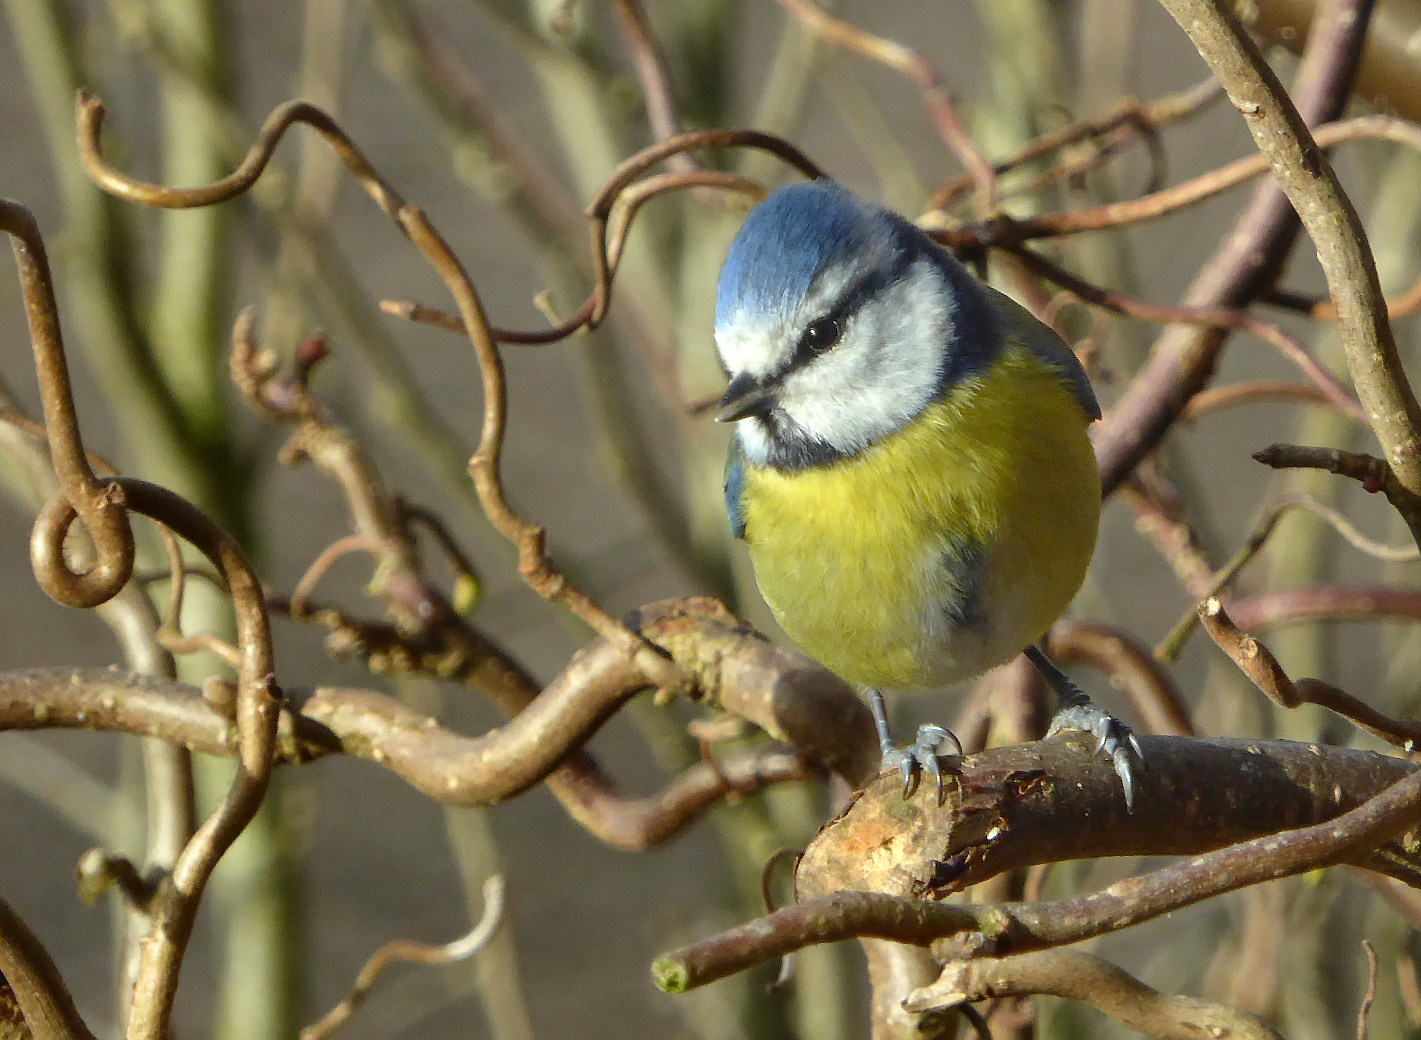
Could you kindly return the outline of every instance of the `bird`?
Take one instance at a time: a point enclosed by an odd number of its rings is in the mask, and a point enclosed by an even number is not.
[[[885,771],[899,770],[907,798],[924,770],[943,789],[937,750],[948,741],[961,756],[961,743],[945,728],[926,723],[908,748],[893,745],[881,691],[939,689],[1026,655],[1059,698],[1049,735],[1066,728],[1086,730],[1109,757],[1132,809],[1134,771],[1144,763],[1134,733],[1096,706],[1047,656],[1039,642],[1081,587],[1095,547],[1102,491],[1087,426],[1102,415],[1087,375],[1071,348],[1026,309],[981,281],[917,225],[826,178],[777,187],[752,207],[730,245],[717,282],[713,341],[728,384],[714,415],[733,426],[725,473],[725,502],[731,530],[748,548],[759,591],[781,629],[799,648],[863,692],[873,713]]]

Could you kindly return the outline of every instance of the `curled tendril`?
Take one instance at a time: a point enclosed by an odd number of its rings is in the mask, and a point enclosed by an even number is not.
[[[90,467],[80,435],[53,292],[53,282],[41,236],[32,215],[20,204],[0,199],[0,227],[11,235],[34,352],[48,439],[61,491],[40,510],[31,537],[31,561],[38,582],[47,594],[59,603],[80,609],[98,606],[118,593],[131,577],[134,563],[134,542],[121,491],[113,481],[99,479]],[[95,545],[97,563],[85,573],[74,572],[63,554],[64,539],[76,517],[80,520]]]

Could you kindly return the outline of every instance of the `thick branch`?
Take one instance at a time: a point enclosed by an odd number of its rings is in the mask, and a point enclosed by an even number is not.
[[[1022,953],[1068,944],[1138,924],[1223,893],[1308,870],[1366,858],[1399,843],[1413,849],[1421,844],[1414,828],[1421,813],[1421,772],[1408,765],[1408,774],[1356,808],[1323,823],[1245,841],[1078,897],[1040,903],[950,904],[876,892],[840,891],[788,908],[657,959],[651,972],[661,988],[682,992],[807,945],[867,935],[913,945],[932,945],[935,955],[944,960]]]
[[[1405,760],[1347,749],[1281,741],[1203,740],[1141,735],[1147,769],[1137,779],[1134,813],[1127,811],[1108,759],[1089,753],[1089,743],[1079,737],[992,749],[960,761],[940,807],[926,784],[907,801],[891,775],[872,784],[810,843],[797,868],[797,894],[807,900],[839,890],[873,891],[905,896],[942,896],[1006,871],[1038,863],[1113,856],[1198,854],[1261,835],[1320,823],[1360,804],[1418,768]],[[1358,862],[1410,882],[1421,882],[1421,860],[1389,847],[1385,855]]]

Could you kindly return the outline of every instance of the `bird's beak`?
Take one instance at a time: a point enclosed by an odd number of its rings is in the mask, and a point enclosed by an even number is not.
[[[755,414],[763,414],[770,407],[776,387],[772,384],[757,383],[750,375],[741,374],[732,379],[714,416],[715,422],[734,422]]]

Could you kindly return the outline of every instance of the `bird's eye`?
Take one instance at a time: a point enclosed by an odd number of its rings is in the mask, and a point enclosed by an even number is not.
[[[837,319],[827,317],[816,320],[808,326],[802,336],[801,348],[812,354],[820,354],[833,347],[840,337],[841,329]]]

